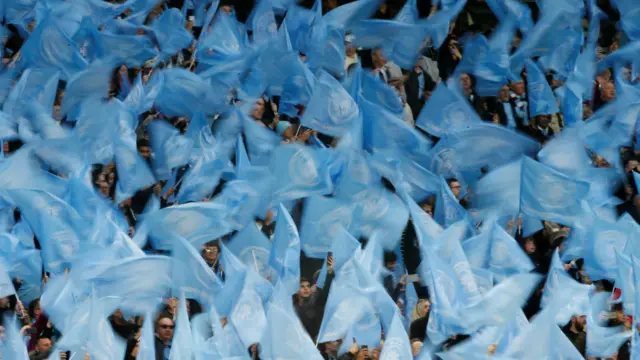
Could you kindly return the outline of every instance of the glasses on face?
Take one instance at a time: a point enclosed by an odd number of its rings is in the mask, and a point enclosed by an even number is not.
[[[204,251],[208,253],[218,253],[218,249],[216,248],[204,248]]]
[[[160,324],[159,327],[162,329],[170,329],[172,330],[176,327],[173,325]]]

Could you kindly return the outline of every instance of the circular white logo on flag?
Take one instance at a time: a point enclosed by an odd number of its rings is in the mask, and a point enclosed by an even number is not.
[[[535,191],[538,200],[542,206],[553,209],[558,209],[567,207],[569,201],[574,201],[574,195],[576,191],[576,183],[565,181],[560,182],[553,176],[549,174],[545,174],[540,176],[535,183]]]
[[[255,270],[262,275],[268,269],[268,265],[269,253],[265,248],[256,246],[247,246],[242,249],[238,257],[242,260],[244,264],[250,267]],[[251,227],[251,224],[247,225]]]
[[[495,267],[499,267],[503,266],[509,255],[509,250],[506,244],[502,243],[503,242],[498,242],[493,245],[491,251],[491,256],[493,261],[492,264]]]
[[[352,117],[356,109],[353,101],[345,91],[341,89],[331,89],[328,98],[328,114],[330,118],[333,123],[339,125],[343,124]]]
[[[320,236],[319,241],[325,245],[330,246],[334,238],[337,234],[341,227],[348,229],[352,221],[352,213],[351,209],[344,207],[339,207],[323,215],[318,222],[316,228],[317,236]]]
[[[371,311],[366,311],[363,315],[356,323],[356,328],[362,330],[370,329],[371,328],[375,326],[379,323],[378,320],[379,318],[377,314]]]
[[[290,159],[288,170],[290,179],[293,183],[300,186],[307,186],[311,187],[317,185],[320,181],[318,172],[314,158],[306,149],[298,149]]]
[[[362,218],[369,220],[373,220],[378,219],[382,217],[388,212],[390,205],[389,201],[385,195],[385,194],[377,192],[373,192],[367,194],[363,201],[362,206]]]
[[[234,37],[226,39],[221,40],[221,43],[224,50],[235,53],[239,52],[240,48],[240,46]]]
[[[411,354],[407,353],[409,349],[405,349],[403,341],[398,338],[394,337],[392,338],[386,339],[383,347],[382,358],[389,360],[400,360],[409,359]]]
[[[455,286],[453,282],[443,271],[439,270],[434,270],[434,280],[437,291],[439,291],[446,296],[443,298],[438,298],[438,300],[446,301],[446,304],[450,304],[454,298],[455,294]]]
[[[462,286],[468,294],[478,294],[478,287],[474,276],[468,263],[464,262],[459,262],[454,266],[454,270]]]
[[[616,268],[617,262],[615,251],[617,249],[622,251],[622,246],[617,246],[620,244],[624,244],[624,242],[627,237],[623,232],[615,230],[600,231],[596,236],[594,245],[597,247],[593,250],[596,259],[602,268],[609,269]]]
[[[209,219],[205,216],[200,213],[200,212],[192,210],[183,210],[178,216],[174,217],[167,217],[164,222],[165,228],[169,230],[174,231],[179,235],[186,237],[190,234],[194,232],[199,228],[208,225]]]
[[[367,162],[363,157],[359,156],[354,156],[351,160],[348,166],[349,168],[349,172],[354,180],[362,184],[369,184],[372,180],[372,174]]]
[[[262,14],[257,20],[255,24],[254,32],[261,34],[275,34],[277,31],[277,25],[274,17],[272,13],[267,12]]]
[[[454,102],[445,106],[443,110],[444,117],[446,121],[445,126],[449,125],[453,127],[459,127],[470,121],[469,116],[464,110],[460,104],[456,102]],[[449,130],[447,129],[441,129],[444,130]]]

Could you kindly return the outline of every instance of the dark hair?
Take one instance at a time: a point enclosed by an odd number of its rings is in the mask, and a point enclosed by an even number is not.
[[[164,314],[159,315],[155,322],[155,326],[156,328],[159,326],[159,322],[164,319],[170,319],[175,326],[175,323],[172,317],[168,315],[163,313]]]
[[[40,299],[35,299],[30,302],[28,306],[28,314],[30,318],[34,319],[35,315],[34,316],[35,309],[40,303]]]
[[[385,251],[384,254],[384,263],[386,264],[390,263],[397,262],[397,255],[393,252],[389,251]]]
[[[141,139],[137,140],[137,146],[138,148],[143,147],[150,147],[150,141],[146,139]]]
[[[458,179],[454,177],[455,178],[448,178],[446,181],[449,186],[453,183],[455,182],[459,182],[459,180]]]

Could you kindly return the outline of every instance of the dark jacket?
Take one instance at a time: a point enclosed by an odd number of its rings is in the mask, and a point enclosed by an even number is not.
[[[500,120],[500,124],[506,127],[509,123],[507,115],[501,101],[497,101],[494,105],[495,112],[496,112]],[[513,99],[509,101],[509,106],[511,107],[514,120],[515,120],[517,130],[524,131],[526,127],[524,120],[517,115],[515,102]]]
[[[383,284],[385,288],[385,289],[394,302],[396,302],[401,293],[402,288],[402,284],[400,283],[394,285],[393,277],[390,273],[389,275],[385,276],[383,280]]]
[[[34,351],[28,353],[29,359],[30,360],[46,360],[49,356],[51,352],[51,348],[50,350],[44,352],[40,352]]]
[[[164,350],[165,346],[162,340],[156,336],[155,339],[155,356],[156,360],[164,360]]]
[[[420,317],[412,322],[409,329],[409,335],[411,339],[419,339],[424,342],[427,337],[427,333],[426,332],[427,326],[429,319],[429,312],[424,317]]]
[[[401,253],[406,270],[409,275],[417,274],[418,267],[421,263],[421,259],[419,249],[417,245],[417,239],[414,226],[411,218],[409,220],[403,232],[400,247],[401,245]],[[419,298],[428,298],[428,289],[420,284],[418,281],[413,283],[416,293]]]
[[[554,133],[553,129],[549,127],[548,130],[547,135],[544,135],[542,131],[537,128],[534,128],[530,126],[528,126],[525,131],[527,134],[535,140],[541,143],[545,142],[551,138],[552,136],[553,138]]]
[[[564,332],[567,337],[580,353],[581,355],[585,356],[586,352],[586,334],[583,330],[577,333],[570,331],[570,329],[565,329]]]
[[[419,82],[419,78],[423,78],[425,89],[433,88],[433,84],[434,82],[429,75],[424,72],[419,73],[414,70],[408,73],[408,78],[404,85],[406,94],[407,102],[411,109],[413,114],[414,119],[418,120],[417,119],[421,110],[424,105],[425,101],[421,98],[422,94],[420,91]]]
[[[331,285],[334,277],[334,273],[327,273],[327,274],[324,286],[320,289],[316,295],[313,295],[307,299],[300,299],[294,294],[294,306],[297,314],[310,337],[315,340],[318,334],[322,320]]]

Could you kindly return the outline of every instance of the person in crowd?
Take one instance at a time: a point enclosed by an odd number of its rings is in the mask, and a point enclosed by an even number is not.
[[[155,325],[156,332],[155,341],[155,346],[156,360],[169,360],[170,355],[171,351],[171,344],[173,339],[175,324],[173,319],[165,315],[162,315],[156,320]]]
[[[582,356],[585,356],[586,352],[586,316],[582,315],[583,316],[573,316],[563,330],[565,334],[570,341],[575,346]]]
[[[371,51],[371,56],[374,68],[373,69],[373,74],[382,81],[387,84],[389,84],[394,80],[398,80],[402,78],[402,72],[399,66],[392,62],[387,60],[383,53],[381,48],[376,48]]]
[[[322,318],[328,297],[330,289],[334,276],[334,261],[333,257],[327,257],[327,273],[325,282],[320,291],[316,293],[312,293],[312,288],[311,283],[308,279],[301,277],[299,291],[293,296],[294,308],[305,329],[312,339],[316,338],[320,329]]]
[[[29,360],[43,360],[47,359],[50,355],[53,344],[52,339],[45,337],[36,338],[35,347],[33,351],[29,352]]]

